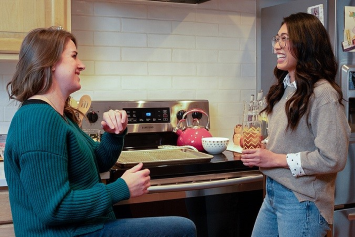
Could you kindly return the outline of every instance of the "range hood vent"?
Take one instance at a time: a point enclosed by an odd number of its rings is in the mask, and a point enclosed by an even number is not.
[[[210,0],[149,0],[152,1],[166,2],[171,3],[178,3],[193,4],[198,4],[209,1]]]

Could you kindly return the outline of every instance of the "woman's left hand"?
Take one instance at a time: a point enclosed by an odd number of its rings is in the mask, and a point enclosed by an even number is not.
[[[288,167],[285,154],[277,154],[270,151],[266,149],[260,148],[256,148],[258,149],[247,149],[242,151],[241,160],[245,166],[250,166],[250,167],[254,166],[263,167]]]
[[[109,110],[103,114],[103,120],[101,123],[103,130],[109,133],[113,133],[118,134],[122,132],[126,129],[128,121],[126,111],[124,110]]]

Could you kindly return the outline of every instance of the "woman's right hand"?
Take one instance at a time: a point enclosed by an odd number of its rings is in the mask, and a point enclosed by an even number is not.
[[[147,190],[150,186],[150,175],[149,177],[150,172],[149,169],[147,169],[141,170],[143,166],[143,163],[140,163],[128,170],[123,174],[121,178],[125,181],[129,189],[131,198],[134,197],[140,196],[149,192]]]

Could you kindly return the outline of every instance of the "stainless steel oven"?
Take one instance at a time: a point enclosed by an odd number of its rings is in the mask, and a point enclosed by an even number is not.
[[[148,194],[117,203],[114,207],[117,218],[178,215],[190,218],[197,225],[198,237],[249,237],[251,233],[254,222],[263,199],[263,177],[257,168],[245,167],[239,159],[239,155],[229,151],[213,156],[208,159],[190,161],[182,159],[174,162],[158,162],[146,163],[145,166],[151,170],[151,186]],[[207,100],[196,100],[192,101],[93,101],[88,114],[89,120],[83,122],[83,129],[100,129],[100,117],[104,111],[111,109],[125,109],[129,115],[128,133],[125,140],[125,151],[138,151],[153,149],[158,149],[163,146],[176,146],[178,136],[172,131],[181,117],[181,113],[197,107],[209,114],[209,105]],[[118,162],[111,170],[108,182],[112,182],[121,176],[128,167]],[[205,123],[207,118],[201,117],[201,123]]]

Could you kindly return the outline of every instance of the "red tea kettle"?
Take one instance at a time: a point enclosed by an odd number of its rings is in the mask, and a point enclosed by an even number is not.
[[[204,151],[204,149],[202,145],[202,138],[207,137],[212,137],[211,133],[208,131],[209,121],[209,117],[206,112],[200,109],[193,109],[184,113],[182,117],[179,121],[176,128],[174,128],[174,132],[178,135],[177,145],[180,146],[185,146],[187,145],[195,147],[198,151]],[[199,125],[199,121],[202,117],[202,113],[203,114],[208,117],[207,118],[207,123],[205,127]],[[187,115],[191,113],[192,113],[192,115],[193,121],[191,126],[187,126],[187,121],[186,123]]]

